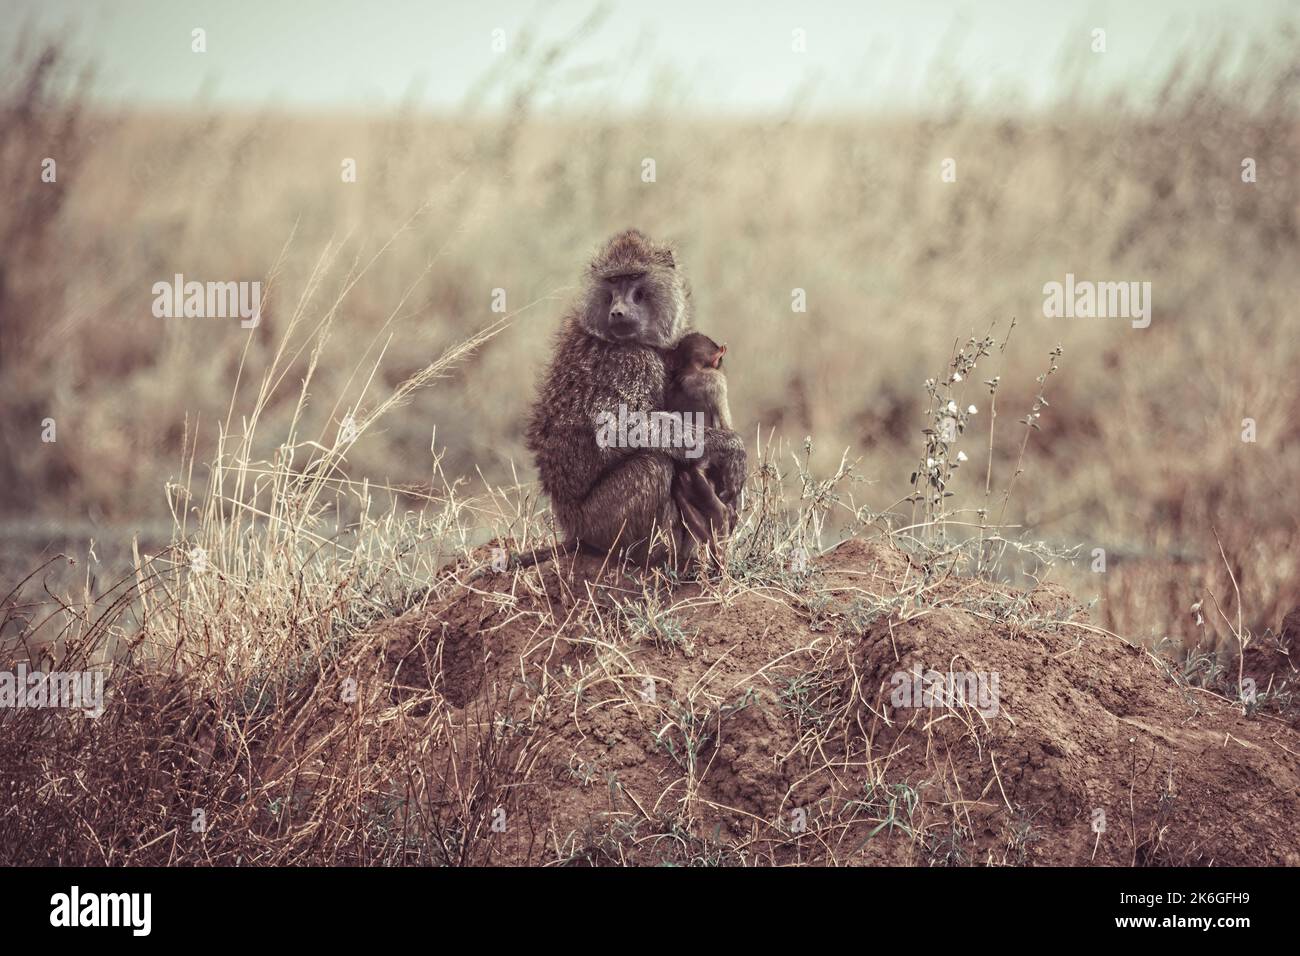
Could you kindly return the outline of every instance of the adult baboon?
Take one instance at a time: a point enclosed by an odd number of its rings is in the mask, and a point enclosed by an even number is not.
[[[731,430],[705,427],[700,435],[689,429],[682,447],[626,447],[623,443],[597,442],[598,421],[621,412],[643,416],[663,410],[667,372],[659,349],[671,349],[692,327],[689,288],[670,246],[653,242],[635,229],[613,236],[595,256],[585,274],[581,297],[565,316],[527,428],[527,445],[534,454],[543,490],[551,497],[553,512],[563,533],[582,547],[607,551],[615,547],[638,560],[657,560],[667,555],[654,539],[681,556],[693,552],[690,537],[703,542],[712,530],[730,529],[747,465],[742,440]],[[674,482],[674,460],[706,465],[719,477],[719,494],[702,482]],[[691,506],[684,516],[674,495]]]

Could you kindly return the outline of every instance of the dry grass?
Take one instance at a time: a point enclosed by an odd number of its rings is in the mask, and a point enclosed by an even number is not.
[[[442,389],[424,391],[348,452],[354,472],[428,493],[434,428],[447,474],[529,480],[519,425],[562,301],[587,250],[611,229],[632,223],[679,240],[695,283],[700,326],[731,344],[733,402],[742,434],[770,428],[792,441],[817,436],[820,468],[831,468],[845,446],[864,456],[880,510],[902,497],[934,357],[993,326],[998,341],[1017,318],[1000,404],[1007,427],[1029,407],[1042,356],[1059,342],[1072,358],[1069,374],[1053,384],[1055,430],[1031,439],[1044,461],[1022,484],[1010,520],[1057,544],[1107,548],[1108,574],[1079,579],[1116,630],[1195,642],[1190,608],[1221,569],[1209,524],[1217,518],[1256,632],[1275,624],[1300,584],[1285,545],[1299,530],[1286,476],[1297,473],[1295,336],[1287,333],[1300,279],[1289,267],[1297,246],[1295,46],[1285,35],[1271,40],[1254,76],[1231,83],[1178,66],[1155,104],[1116,103],[1102,116],[1062,102],[1051,117],[988,119],[951,103],[929,120],[709,123],[667,117],[536,119],[529,98],[552,63],[539,49],[535,73],[493,81],[518,84],[517,111],[494,121],[398,115],[374,120],[211,114],[120,116],[88,114],[56,49],[7,74],[0,304],[5,330],[0,508],[10,516],[44,515],[77,530],[168,521],[159,481],[176,473],[189,431],[209,459],[240,363],[259,370],[271,362],[303,289],[313,314],[350,285],[315,369],[315,402],[303,410],[282,389],[260,411],[265,429],[332,436],[345,410],[367,411],[371,388],[394,387],[443,350],[490,325],[493,288],[527,318],[474,354]],[[194,278],[265,278],[276,269],[268,316],[252,335],[220,321],[154,319],[150,285],[179,271]],[[1156,315],[1146,331],[1120,321],[1043,319],[1041,285],[1065,274],[1153,282]],[[366,263],[387,242],[389,252],[361,275],[318,276],[316,253],[329,242],[340,261]],[[358,350],[389,347],[371,383],[353,378]],[[989,463],[983,441],[968,443],[970,491]],[[47,153],[60,157],[59,186],[41,184],[34,172]],[[57,445],[37,441],[47,414],[60,423]],[[246,376],[234,394],[238,406],[255,400],[256,379]],[[1240,182],[1241,157],[1258,159],[1259,183]],[[357,158],[359,183],[340,182],[341,158]],[[1242,417],[1258,421],[1258,444],[1239,441]],[[958,159],[958,183],[940,181],[940,159]],[[640,160],[655,157],[659,182],[641,183]],[[808,313],[791,312],[791,289],[807,290]],[[300,353],[285,372],[300,379],[313,356]],[[1002,441],[998,469],[1013,467],[1014,445]]]

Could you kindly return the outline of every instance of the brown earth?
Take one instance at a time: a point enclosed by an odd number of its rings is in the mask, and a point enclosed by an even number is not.
[[[1300,865],[1300,732],[1285,723],[1179,681],[1163,660],[1091,625],[1066,592],[1049,584],[1025,593],[958,576],[932,580],[906,555],[888,546],[850,540],[820,559],[805,580],[760,586],[680,585],[657,604],[586,556],[478,582],[473,589],[382,623],[368,634],[382,690],[393,704],[444,709],[451,733],[423,759],[423,787],[407,807],[457,848],[460,861],[481,863],[686,863]],[[890,703],[893,674],[931,671],[997,674],[998,706],[895,707]]]
[[[0,858],[10,863],[125,865],[465,864],[1300,865],[1300,729],[1293,725],[1294,627],[1244,655],[1260,697],[1249,707],[1187,682],[1182,668],[1091,624],[1066,591],[1048,584],[1027,592],[927,568],[888,544],[847,541],[803,571],[733,559],[732,576],[668,587],[613,574],[585,555],[460,585],[458,569],[436,583],[422,606],[396,617],[344,627],[327,610],[301,614],[296,628],[268,619],[280,639],[248,679],[230,674],[227,656],[208,654],[198,637],[183,662],[114,670],[102,717],[88,721],[48,710],[14,710],[0,739],[0,792],[12,811],[0,819]],[[909,701],[893,696],[900,676],[976,673],[997,680],[995,696]]]

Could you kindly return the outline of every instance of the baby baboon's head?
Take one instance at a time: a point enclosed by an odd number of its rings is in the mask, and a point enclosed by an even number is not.
[[[708,336],[699,332],[691,332],[682,337],[669,355],[667,364],[671,373],[682,374],[708,369],[721,370],[723,358],[728,346],[718,344]]]
[[[580,322],[587,333],[614,344],[637,344],[657,348],[673,347],[690,325],[690,300],[688,287],[678,267],[670,246],[654,243],[637,230],[628,230],[611,238],[593,259],[588,273],[586,300]]]

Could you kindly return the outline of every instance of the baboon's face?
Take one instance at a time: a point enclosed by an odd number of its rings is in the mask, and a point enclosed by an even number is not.
[[[650,272],[600,278],[593,286],[584,317],[584,328],[591,334],[615,344],[637,344],[660,348],[671,344],[673,304]]]

